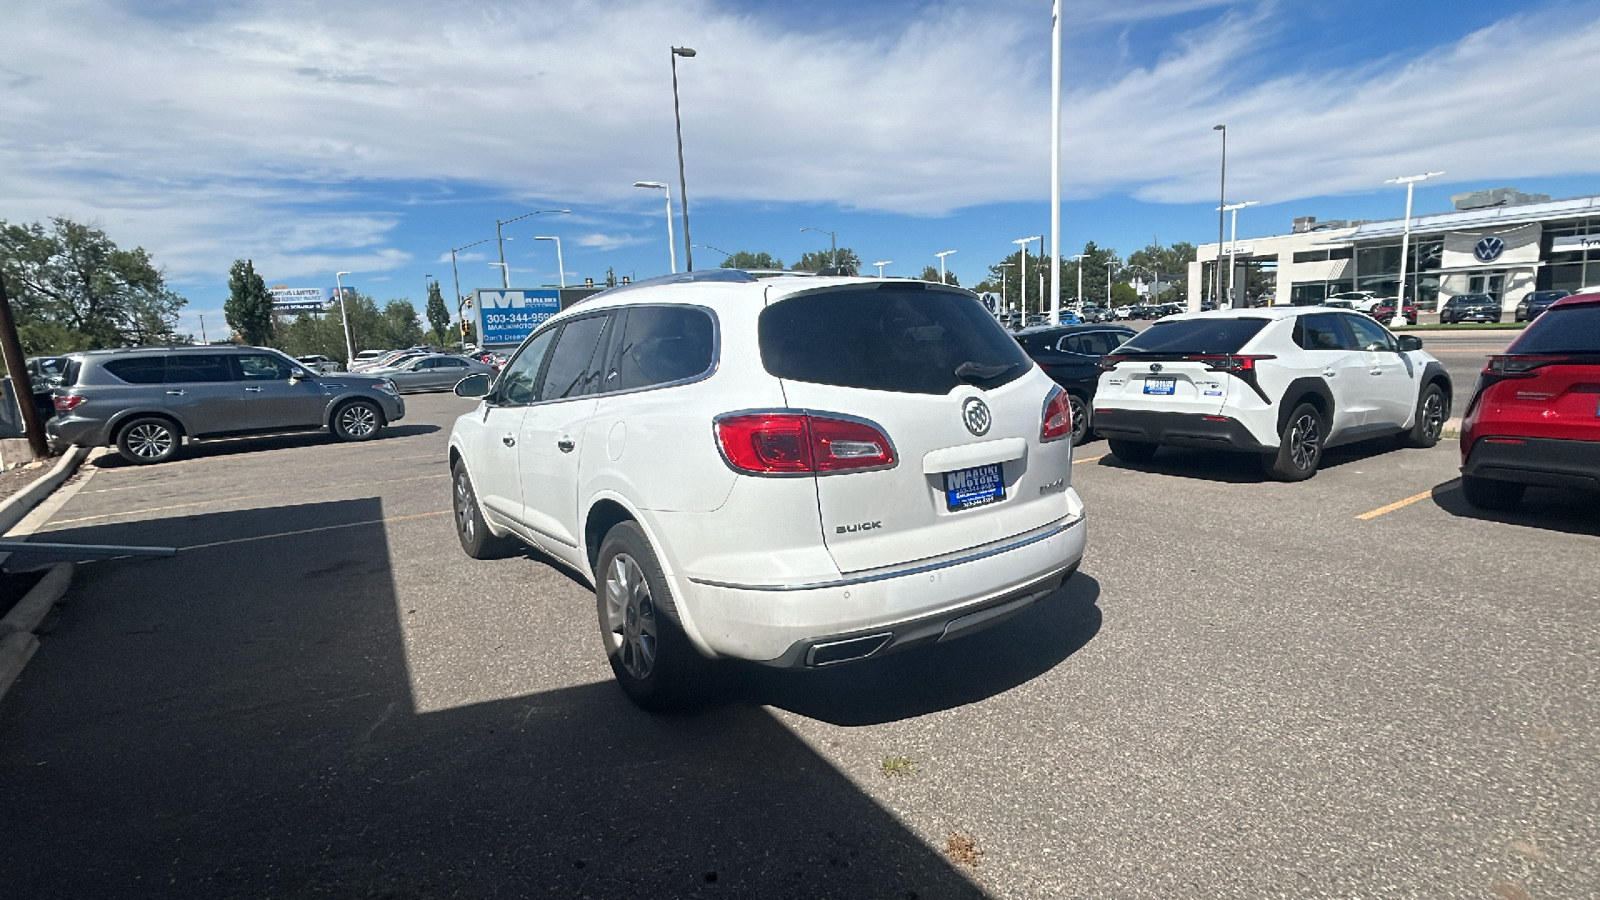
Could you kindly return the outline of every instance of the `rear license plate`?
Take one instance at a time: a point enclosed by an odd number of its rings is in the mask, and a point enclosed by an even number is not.
[[[1144,394],[1152,394],[1171,395],[1175,393],[1175,387],[1176,379],[1172,377],[1151,377],[1144,380],[1143,389]]]
[[[1004,500],[1004,486],[1001,464],[987,465],[944,473],[944,482],[948,509],[952,511],[968,509]]]

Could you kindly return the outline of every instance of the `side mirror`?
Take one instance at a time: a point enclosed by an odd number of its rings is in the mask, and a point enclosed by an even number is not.
[[[1421,350],[1423,346],[1423,342],[1421,338],[1415,335],[1406,334],[1398,336],[1398,347],[1401,352],[1408,352]]]
[[[489,393],[490,377],[487,373],[478,373],[467,376],[457,383],[454,389],[454,393],[459,396],[469,398],[480,398],[485,396]]]
[[[310,372],[304,369],[296,367],[291,370],[289,382],[297,382],[301,380],[308,379],[312,377]]]

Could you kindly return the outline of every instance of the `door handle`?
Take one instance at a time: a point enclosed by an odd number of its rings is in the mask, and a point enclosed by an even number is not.
[[[575,447],[574,442],[569,439],[562,439],[557,442],[558,449],[565,453],[572,452]]]
[[[1336,370],[1329,368],[1323,370],[1323,376],[1331,378],[1336,376],[1337,372]]]
[[[182,396],[186,394],[186,391],[182,390],[170,390],[165,392],[167,395],[176,396]]]
[[[260,387],[246,387],[244,390],[247,392],[254,392],[258,393],[264,390]]]
[[[512,447],[515,445],[516,441],[515,437],[511,435],[507,435],[502,438],[503,444],[508,447]]]

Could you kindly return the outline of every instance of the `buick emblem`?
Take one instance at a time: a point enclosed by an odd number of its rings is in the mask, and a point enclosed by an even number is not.
[[[1486,263],[1492,262],[1499,258],[1505,248],[1505,243],[1500,237],[1488,236],[1481,239],[1474,247],[1474,255],[1477,260]]]
[[[988,433],[992,424],[992,416],[989,408],[982,400],[976,397],[971,397],[964,402],[962,410],[963,421],[967,429],[975,436],[982,436]]]
[[[1150,366],[1150,371],[1153,373],[1157,373],[1162,372],[1163,368],[1162,364],[1158,363],[1152,363]]]

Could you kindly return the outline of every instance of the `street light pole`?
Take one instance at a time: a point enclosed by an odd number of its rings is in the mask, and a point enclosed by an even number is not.
[[[659,189],[663,191],[666,197],[666,220],[669,251],[669,269],[672,274],[676,274],[675,249],[675,239],[673,233],[672,215],[669,186],[665,183],[650,181],[636,181],[633,186],[640,188]]]
[[[342,276],[351,273],[347,271],[336,272],[336,290],[339,295],[343,331],[347,348],[347,372],[353,367],[354,354],[352,333],[347,311],[344,292],[342,286]]]
[[[501,228],[504,224],[508,224],[530,216],[549,213],[556,213],[565,214],[570,213],[570,209],[556,209],[554,210],[540,210],[527,213],[505,220],[496,220],[496,238],[499,249],[499,265],[502,271],[503,289],[509,289],[509,270],[505,263],[503,248],[504,240],[501,236]]]
[[[494,239],[486,238],[450,250],[451,258],[454,288],[457,299],[457,320],[464,320],[463,310],[465,299],[460,291],[459,282],[459,275],[456,256],[457,252]]]
[[[686,47],[672,47],[670,57],[672,72],[674,108],[678,158],[680,173],[680,207],[682,216],[686,255],[686,271],[692,272],[692,247],[690,240],[689,220],[683,148],[681,132],[681,116],[679,100],[678,81],[676,71],[676,59],[680,56],[691,59],[697,55],[694,49]]]
[[[1038,235],[1014,240],[1013,243],[1019,245],[1021,249],[1019,278],[1020,290],[1020,303],[1024,325],[1026,326],[1027,309],[1026,292],[1027,282],[1026,259],[1026,245],[1035,240],[1040,240],[1042,236]]]
[[[1415,183],[1444,174],[1443,172],[1430,172],[1425,174],[1390,179],[1385,183],[1404,184],[1407,189],[1407,197],[1400,266],[1400,278],[1393,318],[1390,323],[1390,327],[1398,327],[1407,324],[1404,312],[1409,244],[1409,236],[1411,227],[1413,192]]]
[[[947,283],[946,278],[945,261],[945,257],[958,251],[955,250],[948,250],[934,254],[938,257],[940,265],[940,283],[943,284]]]
[[[1061,190],[1060,185],[1060,95],[1061,73],[1061,0],[1054,0],[1052,5],[1051,146],[1051,260],[1050,268],[1051,325],[1060,325],[1059,247]],[[1079,264],[1079,299],[1081,304],[1081,263]]]
[[[728,252],[710,245],[703,245],[697,244],[693,246],[695,247],[703,249],[709,249],[722,254],[725,259],[729,258],[731,256]]]
[[[1219,229],[1217,257],[1214,268],[1213,289],[1213,297],[1220,309],[1220,291],[1221,287],[1220,270],[1222,260],[1224,225],[1225,214],[1219,208]],[[1221,166],[1221,179],[1219,207],[1226,207],[1226,136],[1227,132],[1225,123],[1214,126],[1214,131],[1220,131],[1222,135]]]
[[[1081,310],[1083,301],[1083,261],[1087,256],[1087,254],[1080,254],[1070,257],[1076,264],[1077,272],[1077,293],[1075,299],[1076,303]],[[1059,303],[1056,313],[1056,321],[1052,324],[1059,324]]]
[[[892,260],[884,260],[873,263],[878,269],[878,276],[881,280],[883,276],[883,268],[884,266],[893,262]]]
[[[1227,248],[1228,250],[1229,271],[1228,288],[1231,308],[1237,301],[1235,294],[1237,228],[1237,216],[1238,210],[1259,204],[1259,201],[1250,201],[1223,206],[1223,210],[1231,213],[1232,227]]]
[[[830,237],[830,250],[829,265],[831,269],[837,267],[836,254],[836,239],[835,232],[823,229],[812,227],[801,227],[800,232],[811,231],[826,234]]]
[[[534,236],[536,241],[555,241],[558,258],[558,266],[560,281],[560,287],[564,289],[566,286],[565,281],[564,264],[562,258],[561,244],[559,236]]]
[[[1106,306],[1107,310],[1111,310],[1112,298],[1112,287],[1113,263],[1107,262],[1107,268],[1106,291]]]

